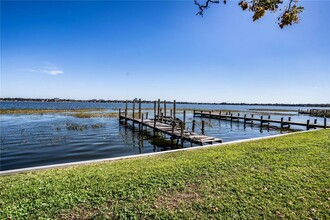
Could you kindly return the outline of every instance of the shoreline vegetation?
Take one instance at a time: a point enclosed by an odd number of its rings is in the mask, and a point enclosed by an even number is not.
[[[114,112],[107,112],[109,109],[103,108],[82,108],[78,109],[0,109],[0,115],[8,114],[9,115],[29,115],[58,114],[62,114],[79,118],[111,118],[118,117],[118,112],[119,108],[114,108],[110,110],[116,111]],[[220,111],[224,114],[228,114],[232,113],[235,114],[239,113],[244,114],[269,115],[278,115],[287,116],[298,115],[298,110],[284,109],[276,109],[254,108],[246,110],[228,109],[217,109],[209,110],[205,109],[201,109],[206,112],[210,111],[216,114],[220,113]],[[196,109],[187,108],[177,108],[177,115],[185,111],[187,113],[191,113]],[[153,108],[142,108],[142,113],[146,113],[148,111],[153,111]],[[309,114],[312,116],[318,117],[322,117],[325,115],[315,115]],[[132,108],[128,108],[129,114],[133,113],[132,112]],[[170,109],[167,109],[167,115],[170,115]],[[137,108],[135,114],[138,115]],[[324,116],[329,117],[329,114]]]
[[[67,99],[53,98],[49,99],[35,98],[0,98],[0,103],[1,101],[20,102],[82,102],[103,103],[124,103],[127,101],[125,100],[113,100],[95,99],[85,100]],[[309,103],[301,104],[296,104],[274,103],[237,103],[223,102],[217,103],[195,102],[188,102],[178,101],[175,103],[180,104],[188,104],[209,105],[254,105],[259,106],[257,105],[264,106],[292,106],[313,107],[330,107],[330,103],[318,104]],[[146,100],[142,100],[142,103],[152,103],[155,101]],[[129,102],[127,103],[131,103],[134,101],[130,100],[126,100]],[[168,104],[174,103],[171,101],[167,101]],[[139,100],[135,99],[136,103]],[[163,101],[160,102],[163,103]]]
[[[328,213],[330,181],[329,183],[330,129],[312,131],[293,134],[274,138],[186,151],[174,152],[166,154],[85,165],[26,172],[4,176],[0,176],[0,219],[144,219],[233,219],[254,219],[258,218],[275,219],[281,218],[288,219],[326,219],[330,217]]]
[[[90,112],[99,111],[103,111],[108,110],[105,108],[83,108],[79,109],[0,109],[0,114],[38,114],[57,113],[64,113],[73,112],[71,113],[78,112]]]

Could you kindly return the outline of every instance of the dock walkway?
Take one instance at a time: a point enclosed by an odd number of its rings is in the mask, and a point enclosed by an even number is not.
[[[282,128],[286,126],[290,128],[290,125],[303,126],[308,130],[311,128],[330,128],[327,124],[327,118],[324,118],[323,124],[318,124],[316,118],[312,124],[309,119],[305,122],[297,122],[291,121],[291,117],[288,117],[288,120],[285,121],[283,117],[279,120],[272,119],[269,115],[266,119],[262,116],[259,117],[261,118],[254,117],[253,113],[249,118],[246,114],[244,116],[240,116],[240,114],[235,115],[226,113],[222,114],[221,110],[219,113],[215,113],[211,111],[207,111],[195,110],[193,112],[194,116],[196,116],[212,118],[223,120],[237,121],[240,122],[240,120],[244,123],[252,123],[255,121],[259,122],[262,127],[263,124],[274,123],[280,124],[281,129]]]
[[[181,144],[182,146],[184,141],[185,141],[200,145],[221,143],[224,141],[222,139],[205,135],[204,134],[204,127],[202,130],[202,134],[194,133],[194,124],[191,132],[186,129],[185,115],[185,111],[182,113],[184,114],[183,121],[175,117],[176,113],[176,103],[174,99],[173,111],[172,109],[170,117],[166,115],[166,101],[164,101],[164,113],[161,112],[160,105],[160,100],[158,100],[158,108],[156,108],[157,102],[154,102],[154,119],[148,119],[148,111],[145,118],[143,113],[142,115],[141,106],[141,98],[138,103],[138,114],[135,113],[135,101],[133,101],[133,110],[131,116],[128,115],[127,106],[127,101],[124,113],[119,108],[119,123],[123,122],[126,126],[130,121],[134,127],[137,123],[139,127],[139,131],[143,131],[144,127],[151,128],[154,132],[160,132],[171,137],[172,143],[174,139],[181,140]]]
[[[165,134],[170,136],[173,139],[179,139],[193,143],[201,145],[210,144],[222,143],[223,141],[222,139],[208,136],[206,135],[201,135],[194,132],[183,129],[183,124],[180,126],[171,125],[167,123],[158,121],[153,119],[137,119],[130,117],[126,117],[122,115],[121,115],[119,120],[130,121],[134,124],[138,124],[140,129],[143,130],[143,126],[148,127],[152,129],[156,132],[161,132]]]

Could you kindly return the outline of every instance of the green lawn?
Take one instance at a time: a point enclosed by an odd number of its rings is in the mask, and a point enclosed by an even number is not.
[[[279,218],[292,219],[329,219],[330,197],[330,130],[321,130],[305,133],[294,134],[276,138],[210,148],[177,152],[155,156],[64,168],[52,169],[18,174],[0,177],[0,219],[10,218],[15,219],[57,218],[64,219],[102,219],[106,218],[137,219],[256,219],[264,218],[269,219]]]

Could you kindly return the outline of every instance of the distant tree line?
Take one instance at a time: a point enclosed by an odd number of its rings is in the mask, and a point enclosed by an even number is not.
[[[36,98],[0,98],[0,101],[21,102],[79,102],[100,103],[123,103],[128,102],[132,104],[133,100],[114,100],[94,99],[86,100],[66,99],[52,98],[48,99]],[[316,107],[330,107],[330,103],[326,104],[296,104],[274,103],[241,103],[221,102],[217,103],[215,102],[211,103],[203,102],[188,102],[178,101],[175,103],[180,104],[188,104],[209,105],[250,105],[271,106],[295,106]],[[140,102],[147,103],[152,103],[155,101],[153,100],[143,100]],[[167,101],[167,103],[174,103],[171,101]]]

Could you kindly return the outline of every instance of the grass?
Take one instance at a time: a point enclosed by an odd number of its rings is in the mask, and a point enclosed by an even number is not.
[[[115,112],[109,113],[90,113],[84,112],[80,112],[73,115],[73,116],[77,118],[100,118],[104,117],[109,118],[114,117],[118,117],[118,113],[113,113]]]
[[[103,128],[105,125],[101,123],[99,123],[88,125],[81,125],[76,123],[70,122],[72,121],[67,121],[66,124],[66,129],[68,130],[77,131],[81,131],[85,130],[89,128],[95,129],[99,128]]]
[[[320,130],[311,132],[295,134],[271,139],[254,141],[231,145],[187,151],[174,152],[168,154],[87,165],[30,172],[0,177],[0,219],[44,219],[48,218],[57,219],[209,219],[329,219],[330,193],[330,160],[330,130]]]
[[[58,113],[77,112],[82,112],[99,111],[103,111],[108,109],[102,108],[86,108],[84,109],[0,109],[0,114],[43,114]]]
[[[323,117],[330,118],[330,112],[317,112],[315,113],[309,114],[310,116],[319,117]]]

